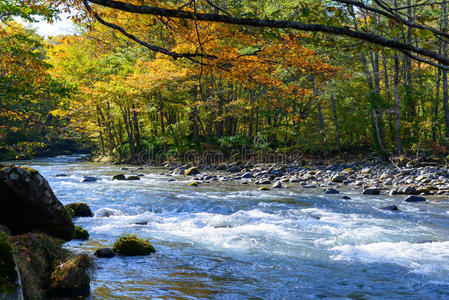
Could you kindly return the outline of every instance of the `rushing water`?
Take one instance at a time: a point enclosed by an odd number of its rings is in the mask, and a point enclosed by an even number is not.
[[[149,240],[157,250],[157,254],[143,257],[121,257],[98,259],[98,269],[92,285],[92,299],[292,299],[319,298],[378,299],[449,299],[449,202],[442,201],[420,204],[400,204],[400,212],[380,211],[378,207],[400,203],[401,197],[348,195],[353,199],[345,200],[339,195],[323,195],[315,191],[296,188],[292,185],[288,188],[259,192],[255,186],[224,182],[188,187],[187,178],[181,177],[175,182],[169,182],[170,177],[161,174],[167,170],[148,168],[136,171],[122,171],[117,167],[76,161],[74,156],[23,162],[39,171],[46,177],[62,204],[84,201],[90,205],[96,216],[92,218],[79,218],[74,221],[89,231],[90,239],[84,242],[74,241],[66,244],[71,250],[92,252],[99,247],[111,247],[117,238],[126,233],[134,233]],[[140,181],[111,181],[112,175],[120,172],[145,174]],[[93,176],[101,179],[96,182],[81,183],[82,176]],[[114,215],[108,217],[99,217],[106,210]],[[59,173],[65,173],[69,177],[55,177]],[[146,221],[148,225],[135,225]]]

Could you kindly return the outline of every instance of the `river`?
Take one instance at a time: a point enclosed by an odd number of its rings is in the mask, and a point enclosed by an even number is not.
[[[190,188],[184,176],[171,183],[165,169],[147,168],[133,172],[145,174],[140,181],[111,181],[112,175],[123,172],[131,174],[135,166],[124,172],[119,167],[77,161],[78,156],[61,156],[20,163],[36,169],[46,178],[62,203],[86,202],[97,215],[92,218],[78,218],[73,221],[88,230],[91,238],[87,241],[74,241],[67,243],[66,247],[76,252],[92,252],[101,247],[111,247],[116,239],[123,234],[132,233],[149,240],[157,250],[157,254],[141,257],[119,257],[97,259],[98,267],[92,285],[92,299],[313,299],[317,298],[362,299],[449,299],[449,201],[433,201],[429,203],[400,203],[400,212],[380,211],[378,207],[399,203],[402,199],[385,196],[364,196],[357,194],[348,194],[352,199],[342,199],[342,195],[324,195],[316,190],[305,190],[292,183],[289,188],[260,192],[256,186],[244,185],[234,182],[218,182]],[[84,175],[100,178],[97,182],[80,182]],[[108,217],[99,217],[106,210],[114,215]],[[62,172],[68,177],[55,177]],[[143,222],[148,225],[136,225]]]

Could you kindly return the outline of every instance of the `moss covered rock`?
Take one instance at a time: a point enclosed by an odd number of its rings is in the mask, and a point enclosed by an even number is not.
[[[64,207],[68,215],[72,218],[76,217],[75,216],[75,211],[70,207],[66,206]]]
[[[86,203],[80,202],[78,203],[72,203],[65,206],[75,211],[74,212],[76,217],[92,217],[93,215],[93,214],[90,208]]]
[[[184,174],[188,176],[193,176],[201,173],[200,172],[198,169],[199,168],[193,167],[192,167],[190,168],[186,170],[185,170]]]
[[[265,191],[269,190],[269,188],[264,186],[262,187],[260,187],[259,190],[261,191]]]
[[[132,175],[128,176],[127,180],[140,180],[140,177],[136,175]]]
[[[67,260],[72,254],[66,249],[62,248],[63,241],[43,233],[26,233],[28,234],[11,237],[11,242],[14,246],[14,251],[17,265],[19,269],[22,281],[22,286],[25,299],[41,299],[45,297],[45,292],[49,286],[50,282],[50,276],[56,267]]]
[[[74,235],[74,239],[83,240],[87,240],[89,237],[89,233],[84,229],[80,226],[75,226]]]
[[[0,217],[1,223],[7,226],[13,235],[18,235],[34,231],[41,231],[66,240],[71,240],[73,237],[73,231],[74,227],[71,218],[60,202],[54,194],[48,183],[36,170],[29,168],[7,165],[0,169]]]
[[[87,296],[90,292],[90,283],[95,267],[93,259],[88,254],[82,254],[63,263],[56,267],[54,271],[51,275],[50,281],[49,294],[55,296]]]
[[[156,252],[153,246],[147,241],[134,235],[126,235],[119,238],[115,243],[113,247],[114,252],[120,255],[130,256],[147,255]]]
[[[190,182],[188,185],[192,187],[196,187],[200,185],[198,183],[194,181],[195,182]]]
[[[126,180],[126,178],[124,174],[122,172],[121,174],[117,174],[112,177],[112,180]]]
[[[13,255],[13,248],[6,233],[0,231],[0,299],[2,294],[11,294],[15,292],[17,288],[16,283],[18,278],[17,273],[15,269],[15,263]]]

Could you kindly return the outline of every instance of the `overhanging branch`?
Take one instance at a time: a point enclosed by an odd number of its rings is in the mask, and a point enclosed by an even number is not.
[[[112,0],[83,0],[103,6],[132,13],[162,16],[167,17],[203,21],[214,22],[237,25],[243,25],[255,27],[276,28],[283,29],[288,28],[302,31],[319,32],[350,37],[404,52],[405,51],[415,53],[428,58],[433,59],[442,64],[449,66],[449,58],[433,51],[379,36],[372,33],[358,31],[345,27],[331,26],[319,24],[310,24],[293,21],[284,21],[234,17],[228,15],[200,13],[173,9],[168,9],[159,7],[145,6],[138,6],[123,2]]]
[[[217,58],[214,56],[201,53],[178,53],[170,51],[164,48],[158,46],[152,45],[138,38],[134,35],[129,33],[123,28],[115,24],[106,21],[97,14],[92,8],[89,4],[87,0],[82,0],[88,12],[92,14],[97,21],[106,26],[116,30],[120,32],[127,37],[134,41],[155,52],[158,52],[170,56],[175,59],[181,58],[185,58],[190,59],[196,57],[205,57],[211,59]]]

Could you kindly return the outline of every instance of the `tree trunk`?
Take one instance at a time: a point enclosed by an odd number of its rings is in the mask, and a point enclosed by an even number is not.
[[[336,143],[337,149],[340,154],[341,150],[341,145],[339,128],[338,123],[338,118],[336,109],[336,105],[335,98],[333,94],[331,94],[330,99],[331,97],[332,110],[334,122],[334,126],[336,135],[335,140],[336,138]]]
[[[399,156],[402,152],[401,138],[400,125],[400,119],[399,86],[399,60],[398,55],[399,54],[395,53],[394,60],[394,104],[395,126],[395,136],[397,153]]]

